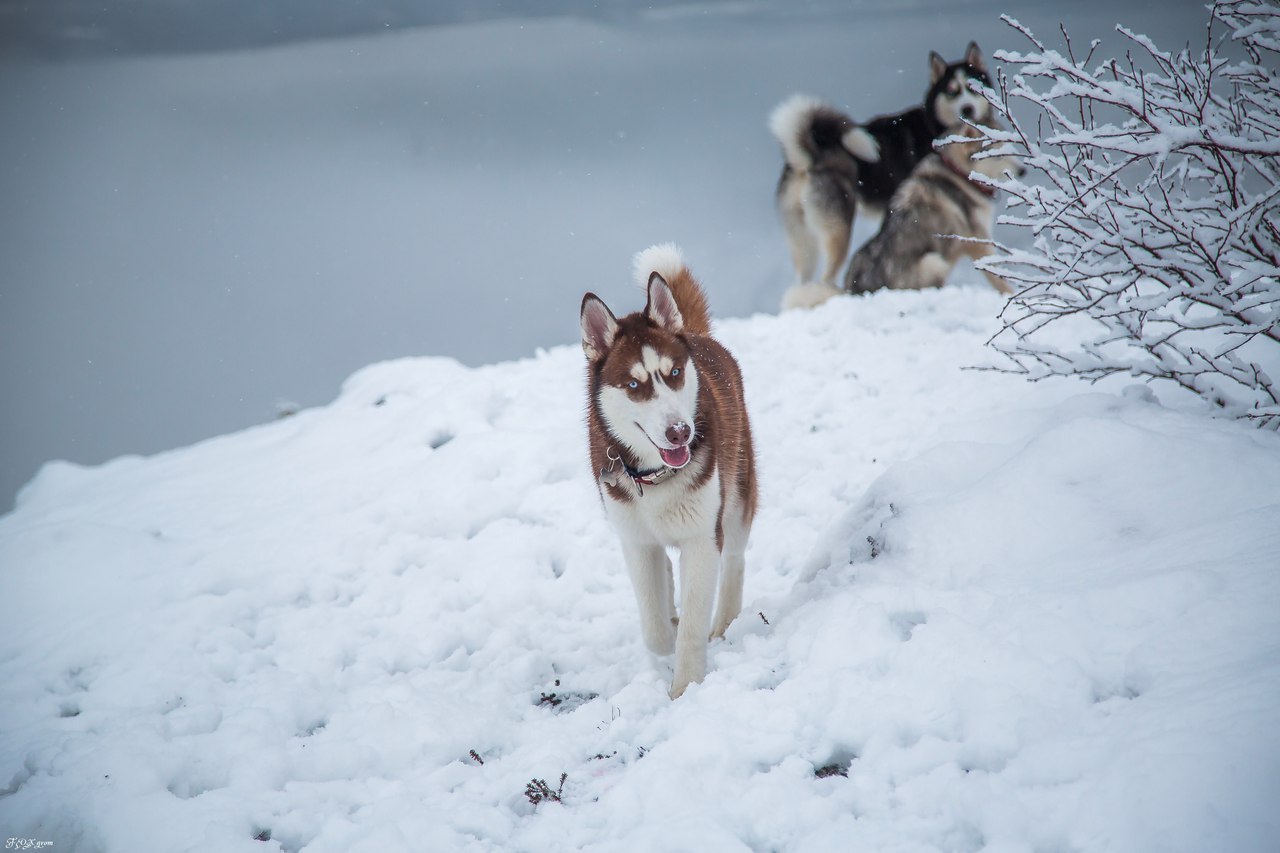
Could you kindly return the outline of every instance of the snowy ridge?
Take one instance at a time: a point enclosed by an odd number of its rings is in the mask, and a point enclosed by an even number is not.
[[[665,698],[668,663],[645,653],[624,568],[585,464],[581,351],[565,345],[521,361],[469,370],[446,358],[378,363],[352,376],[331,405],[171,453],[88,469],[49,465],[0,524],[0,598],[9,604],[0,655],[0,828],[72,851],[361,851],[598,849],[1265,851],[1279,833],[1280,739],[1273,722],[1280,695],[1280,437],[1157,399],[1144,387],[1028,384],[1004,375],[959,370],[982,359],[1000,301],[982,288],[834,299],[814,311],[722,322],[716,332],[742,363],[761,467],[761,510],[749,549],[744,612],[710,651],[708,678],[674,703]]]

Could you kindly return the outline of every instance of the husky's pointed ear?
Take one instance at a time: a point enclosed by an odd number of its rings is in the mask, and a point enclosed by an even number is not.
[[[670,287],[657,271],[651,273],[648,284],[648,303],[645,310],[647,317],[657,326],[673,333],[679,333],[684,329],[683,318]]]
[[[586,293],[583,298],[580,311],[580,319],[582,331],[582,346],[587,359],[593,362],[604,358],[614,343],[618,330],[618,324],[614,315],[601,299],[593,293]]]
[[[930,66],[930,85],[935,84],[943,77],[947,69],[947,63],[943,57],[935,51],[931,51],[929,56]]]
[[[975,41],[971,41],[967,48],[965,56],[965,62],[974,69],[984,74],[988,73],[986,64],[981,50]]]

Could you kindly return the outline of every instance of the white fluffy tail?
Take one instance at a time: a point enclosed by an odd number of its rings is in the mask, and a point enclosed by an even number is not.
[[[774,109],[769,118],[769,128],[782,145],[786,162],[795,170],[806,171],[814,165],[814,145],[835,146],[838,135],[840,146],[860,160],[877,163],[880,158],[878,142],[863,127],[856,125],[850,117],[819,99],[808,95],[796,94],[785,100]],[[816,131],[825,141],[819,142],[813,137]]]
[[[782,145],[785,158],[792,168],[799,170],[806,170],[813,165],[812,156],[802,142],[802,137],[808,133],[810,123],[814,113],[824,108],[825,104],[817,98],[801,94],[794,94],[775,108],[769,118],[769,129]]]
[[[652,272],[657,272],[668,282],[673,281],[686,266],[682,250],[672,242],[655,245],[636,253],[633,258],[632,267],[633,276],[637,284],[642,288],[646,288]]]
[[[839,295],[843,292],[830,284],[820,282],[811,282],[791,286],[783,295],[781,306],[783,310],[798,309],[812,309],[824,303],[833,297]]]
[[[633,259],[633,275],[639,287],[646,288],[653,272],[658,273],[668,285],[682,316],[684,331],[692,335],[710,335],[711,317],[705,292],[689,270],[679,247],[671,242],[652,246],[637,253]]]

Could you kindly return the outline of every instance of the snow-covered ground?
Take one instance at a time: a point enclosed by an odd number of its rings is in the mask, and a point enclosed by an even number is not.
[[[982,284],[935,291],[837,299],[816,311],[721,321],[717,331],[742,362],[760,461],[763,500],[750,547],[744,612],[711,651],[709,677],[674,703],[665,696],[670,666],[644,651],[627,577],[585,463],[581,349],[566,344],[514,362],[471,368],[441,357],[388,361],[355,373],[331,405],[185,449],[91,468],[50,464],[0,522],[0,704],[0,835],[88,853],[479,850],[1234,851],[1275,850],[1280,792],[1280,436],[1214,418],[1191,400],[1135,385],[1037,384],[961,367],[982,362],[1000,300]],[[703,274],[712,299],[735,283]],[[630,290],[613,307],[637,308],[641,293]],[[536,800],[540,779],[560,800]]]

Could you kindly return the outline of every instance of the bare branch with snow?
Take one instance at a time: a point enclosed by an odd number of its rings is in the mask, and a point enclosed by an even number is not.
[[[1268,371],[1280,369],[1280,78],[1275,70],[1280,49],[1280,7],[1255,0],[1221,0],[1212,7],[1204,49],[1166,52],[1142,34],[1116,27],[1129,46],[1124,57],[1093,64],[1097,40],[1079,60],[1064,29],[1065,55],[1046,46],[1018,21],[1004,19],[1035,48],[1030,52],[998,51],[997,90],[987,92],[1010,128],[986,130],[989,139],[1008,145],[1025,162],[1029,177],[999,183],[1012,200],[1000,223],[1029,229],[1035,241],[1031,250],[1005,250],[978,263],[1016,286],[991,345],[1007,359],[1007,369],[1035,379],[1070,374],[1093,381],[1118,373],[1173,382],[1215,402],[1234,415],[1280,429],[1280,386]]]

